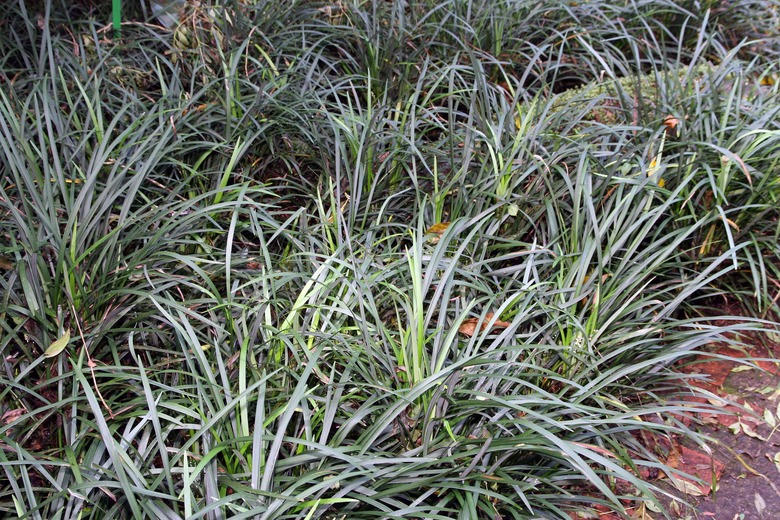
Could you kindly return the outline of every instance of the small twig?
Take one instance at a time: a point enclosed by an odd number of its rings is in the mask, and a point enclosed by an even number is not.
[[[780,300],[780,290],[778,290],[778,291],[772,300],[772,305],[776,304],[778,300],[779,298]],[[768,306],[762,314],[761,319],[765,319],[770,310],[770,306]],[[778,283],[778,281],[774,279],[770,279],[776,286],[780,287],[780,283]]]
[[[780,490],[776,486],[772,480],[768,477],[749,466],[743,458],[739,454],[735,453],[734,454],[737,460],[751,473],[765,480],[772,488],[780,498]]]
[[[91,357],[89,353],[84,335],[76,309],[72,302],[70,305],[73,313],[73,317],[77,327],[83,345],[84,353],[86,354],[88,361],[87,365],[90,369],[92,379],[95,391],[108,413],[110,418],[113,419],[116,417],[115,415],[104,399],[99,389],[96,379],[94,368],[97,366]]]

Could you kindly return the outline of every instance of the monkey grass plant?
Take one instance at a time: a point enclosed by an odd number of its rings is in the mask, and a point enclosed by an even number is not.
[[[777,308],[778,89],[775,70],[751,50],[762,42],[730,47],[724,22],[669,2],[588,3],[401,2],[247,2],[209,6],[230,16],[206,22],[203,10],[182,18],[201,47],[190,53],[176,47],[175,29],[126,21],[118,41],[89,19],[69,19],[49,1],[38,14],[18,5],[0,38],[0,148],[0,328],[0,508],[6,516],[49,519],[102,518],[428,519],[563,518],[609,510],[626,517],[661,508],[665,490],[647,476],[656,471],[685,479],[647,439],[682,436],[701,445],[709,444],[686,420],[694,411],[713,408],[679,366],[707,358],[708,348],[772,326],[769,321],[711,315],[714,300],[725,295],[768,318]],[[618,91],[597,92],[602,70],[624,86]],[[141,82],[122,77],[122,69],[150,71]],[[706,69],[701,81],[679,81],[696,66]],[[573,99],[558,93],[587,84]],[[609,122],[592,116],[609,109]]]

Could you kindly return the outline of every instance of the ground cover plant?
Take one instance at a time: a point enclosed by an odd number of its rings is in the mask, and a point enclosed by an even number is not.
[[[780,153],[777,2],[561,2],[487,1],[263,2],[187,3],[169,29],[139,6],[126,6],[120,35],[109,26],[110,6],[89,2],[18,2],[0,30],[0,235],[1,239],[0,510],[24,518],[460,518],[568,518],[608,511],[628,517],[662,510],[659,472],[680,483],[696,480],[670,467],[654,438],[683,436],[707,446],[687,420],[693,412],[719,410],[682,370],[719,341],[739,348],[742,333],[772,329],[778,301],[778,209]],[[723,297],[749,311],[755,320],[713,314]]]

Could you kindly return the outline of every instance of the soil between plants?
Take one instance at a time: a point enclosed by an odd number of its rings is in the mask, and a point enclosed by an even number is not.
[[[680,501],[666,500],[669,511],[679,519],[747,520],[758,519],[780,519],[780,421],[780,361],[780,344],[763,345],[759,338],[750,338],[750,351],[744,352],[726,348],[720,349],[718,353],[734,359],[714,360],[691,366],[687,371],[709,375],[709,382],[698,385],[723,398],[723,402],[709,401],[734,414],[695,414],[700,422],[690,426],[713,440],[704,447],[684,443],[679,469],[692,473],[703,480],[715,481],[715,489],[691,489],[692,493],[685,493],[670,484],[662,486],[680,497]],[[762,359],[755,363],[759,367],[750,367],[737,360],[747,355]],[[699,459],[692,464],[686,464],[685,457],[694,457]]]
[[[674,520],[780,520],[780,342],[768,343],[766,335],[741,338],[747,346],[746,351],[724,347],[714,350],[720,359],[707,355],[700,356],[697,362],[682,368],[681,372],[706,376],[694,385],[714,395],[710,399],[690,398],[718,407],[723,413],[690,413],[692,417],[680,418],[690,428],[708,439],[701,445],[680,437],[662,438],[651,435],[644,440],[666,455],[665,464],[694,478],[678,477],[675,484],[668,475],[658,472],[642,475],[669,494],[658,498]],[[633,520],[657,520],[665,516],[640,503],[627,504],[627,516]],[[595,516],[575,514],[571,518],[597,518],[601,520],[622,520],[619,515],[596,507]]]

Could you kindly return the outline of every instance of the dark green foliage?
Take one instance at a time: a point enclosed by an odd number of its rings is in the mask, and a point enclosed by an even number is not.
[[[770,321],[715,319],[708,308],[722,296],[766,319],[777,310],[780,136],[775,31],[752,18],[748,3],[728,18],[717,1],[708,11],[686,2],[532,2],[488,1],[244,2],[190,4],[170,31],[141,9],[128,11],[120,39],[110,33],[100,7],[18,4],[0,32],[0,348],[4,365],[0,374],[0,509],[5,515],[49,519],[102,518],[563,518],[598,503],[622,513],[626,504],[655,503],[660,490],[642,477],[652,468],[675,474],[642,438],[677,434],[704,443],[681,419],[701,404],[679,368],[719,340],[739,343],[737,333],[771,328]],[[44,353],[68,332],[71,338],[61,353]],[[767,19],[777,16],[778,4],[766,2]]]

